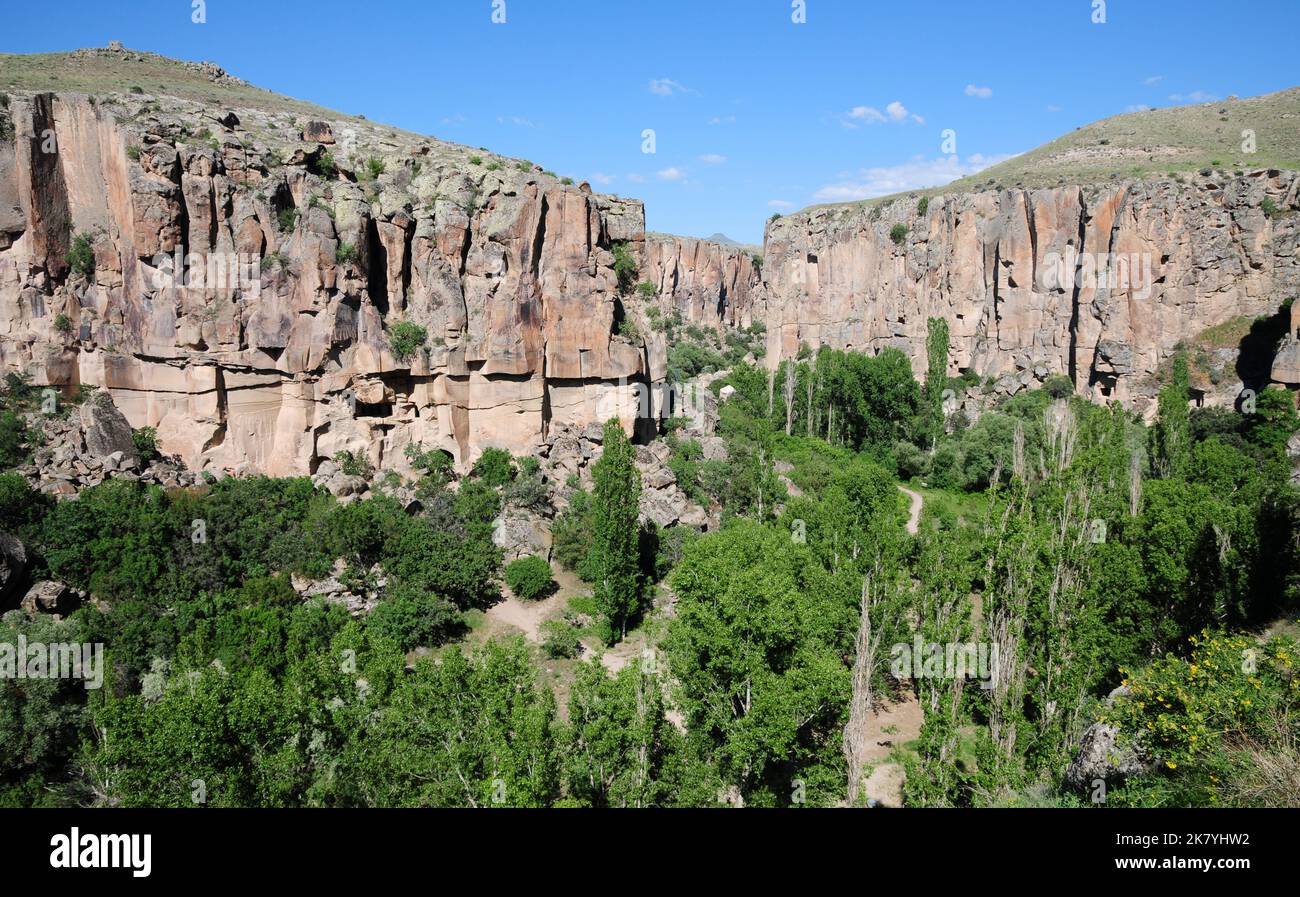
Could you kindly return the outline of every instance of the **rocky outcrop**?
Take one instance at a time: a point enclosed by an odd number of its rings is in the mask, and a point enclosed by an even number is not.
[[[581,426],[617,415],[631,431],[638,409],[634,393],[608,387],[654,379],[646,348],[614,334],[619,299],[611,247],[621,241],[641,255],[643,206],[563,183],[526,162],[470,156],[464,148],[352,119],[325,121],[258,108],[213,109],[173,98],[14,94],[9,109],[17,136],[0,158],[0,370],[29,372],[35,386],[97,385],[110,393],[132,427],[155,426],[161,448],[195,471],[259,471],[274,475],[306,474],[342,450],[360,453],[376,468],[404,468],[408,443],[447,449],[463,467],[490,445],[528,454],[555,424]],[[424,344],[394,345],[397,323],[424,329]],[[69,264],[79,238],[90,241],[94,262]]]
[[[656,288],[656,300],[664,313],[676,313],[687,323],[705,326],[743,328],[763,319],[760,284],[761,263],[751,251],[704,240],[651,233],[646,236],[645,249],[644,281]]]
[[[814,208],[771,222],[766,235],[764,269],[770,366],[797,353],[801,344],[874,352],[893,345],[908,354],[919,377],[925,373],[927,317],[945,317],[951,332],[950,374],[968,369],[998,382],[999,392],[1012,392],[1037,384],[1052,374],[1069,374],[1080,394],[1098,401],[1118,400],[1144,413],[1153,409],[1156,371],[1180,343],[1232,318],[1274,314],[1286,298],[1300,294],[1300,174],[1262,169],[1236,176],[1213,172],[1181,178],[1098,186],[953,194],[930,198],[923,214],[917,199],[899,199],[885,205]],[[1264,209],[1266,198],[1279,211],[1271,215]]]

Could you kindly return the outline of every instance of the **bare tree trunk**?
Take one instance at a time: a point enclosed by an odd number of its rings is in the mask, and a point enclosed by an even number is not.
[[[874,697],[872,685],[883,628],[874,628],[870,613],[878,601],[873,586],[872,574],[868,574],[863,581],[860,603],[860,620],[855,643],[855,657],[852,674],[852,693],[849,718],[843,734],[843,748],[848,770],[848,802],[851,807],[858,804],[864,782],[863,773],[869,748],[867,730],[874,708]]]
[[[785,403],[786,418],[785,425],[785,432],[788,437],[791,433],[793,422],[793,411],[796,386],[796,378],[795,363],[793,359],[786,362],[786,368],[783,387],[783,395]]]

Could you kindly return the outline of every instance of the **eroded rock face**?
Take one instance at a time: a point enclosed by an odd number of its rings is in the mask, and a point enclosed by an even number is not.
[[[764,254],[769,366],[796,354],[801,343],[874,352],[893,345],[908,354],[919,377],[925,373],[927,317],[945,317],[951,332],[950,374],[967,368],[998,381],[1007,392],[1037,385],[1050,374],[1070,374],[1080,394],[1098,401],[1118,400],[1142,412],[1154,411],[1155,373],[1177,344],[1236,317],[1274,314],[1285,299],[1300,293],[1300,214],[1267,215],[1260,207],[1266,197],[1284,211],[1299,207],[1297,172],[1257,171],[1238,176],[1214,175],[1089,187],[989,192],[932,197],[923,216],[914,200],[899,200],[886,207],[824,207],[787,216],[769,224]],[[896,243],[890,232],[899,224],[908,230]],[[1285,382],[1300,382],[1292,370]]]
[[[584,426],[616,415],[631,432],[638,410],[634,394],[603,387],[651,379],[646,348],[614,334],[617,294],[611,246],[624,241],[640,257],[645,217],[640,203],[591,193],[512,160],[470,162],[463,148],[355,120],[324,121],[260,109],[206,109],[183,101],[16,94],[9,110],[18,136],[0,155],[0,370],[29,372],[35,386],[97,385],[107,391],[132,427],[155,426],[162,452],[178,455],[191,470],[301,475],[342,450],[363,454],[375,468],[405,469],[408,443],[447,449],[463,467],[490,445],[529,454],[554,424]],[[398,352],[391,334],[398,321],[424,328],[425,344]],[[89,238],[94,254],[92,279],[68,264],[77,236]]]
[[[645,243],[645,270],[647,279],[657,290],[657,297],[664,311],[675,312],[687,323],[713,327],[743,328],[762,320],[765,311],[761,303],[760,278],[761,264],[757,263],[752,253],[739,248],[693,238],[648,234]]]

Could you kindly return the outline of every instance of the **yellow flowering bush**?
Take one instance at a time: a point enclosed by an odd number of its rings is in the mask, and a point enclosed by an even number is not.
[[[1278,637],[1263,645],[1247,635],[1228,635],[1205,630],[1190,638],[1191,652],[1188,658],[1164,657],[1122,681],[1128,690],[1100,718],[1120,728],[1120,738],[1136,745],[1143,755],[1156,762],[1161,769],[1174,770],[1190,764],[1235,734],[1252,735],[1279,711],[1300,705],[1300,647],[1292,638]]]

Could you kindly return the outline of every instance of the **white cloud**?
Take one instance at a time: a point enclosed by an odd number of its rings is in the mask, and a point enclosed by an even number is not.
[[[823,186],[814,195],[814,200],[831,202],[860,200],[946,184],[959,178],[973,174],[1013,157],[1015,153],[988,157],[976,153],[963,160],[954,155],[932,159],[918,157],[900,165],[862,169],[845,180]]]
[[[1186,94],[1170,94],[1169,100],[1176,102],[1200,103],[1207,102],[1213,102],[1219,100],[1219,96],[1200,90],[1196,90]]]
[[[613,183],[616,178],[614,176],[597,172],[590,175],[590,180],[601,185],[608,185]]]
[[[671,96],[677,94],[697,94],[699,92],[671,79],[665,78],[663,79],[652,79],[649,83],[649,89],[651,93],[661,96]]]
[[[767,206],[774,209],[790,209],[794,207],[794,203],[784,200],[778,199],[768,200]]]
[[[846,127],[855,129],[861,124],[875,124],[879,123],[912,121],[918,124],[923,124],[924,120],[921,116],[910,113],[900,101],[893,101],[886,106],[884,112],[875,107],[862,105],[854,107],[840,117],[841,124]]]
[[[535,123],[526,118],[518,116],[498,116],[496,121],[500,124],[507,124],[522,127],[531,128],[536,127]]]
[[[719,165],[724,163],[728,160],[726,156],[718,154],[705,154],[698,157],[699,161],[711,165]]]
[[[1147,86],[1154,86],[1164,80],[1164,75],[1154,75],[1144,79],[1143,84]]]
[[[658,171],[655,175],[660,179],[666,181],[674,182],[682,180],[684,176],[684,172],[675,167],[671,167]]]
[[[636,173],[627,174],[627,180],[633,183],[643,183],[647,180],[643,175]]]
[[[726,124],[734,124],[736,121],[736,115],[728,115],[726,116],[715,116],[709,119],[708,124],[714,126]]]
[[[460,113],[456,113],[455,115],[443,117],[440,121],[441,124],[448,126],[454,126],[462,124],[467,121],[466,117]]]
[[[969,97],[974,97],[980,99],[988,99],[992,97],[993,93],[992,88],[985,86],[977,86],[973,84],[968,84],[965,88],[965,95]]]
[[[1126,107],[1125,112],[1128,113],[1148,111],[1152,109],[1152,107],[1146,104],[1132,104]]]
[[[1060,105],[1054,104],[1050,104],[1046,107],[1046,111],[1050,113],[1058,113],[1064,110]]]

